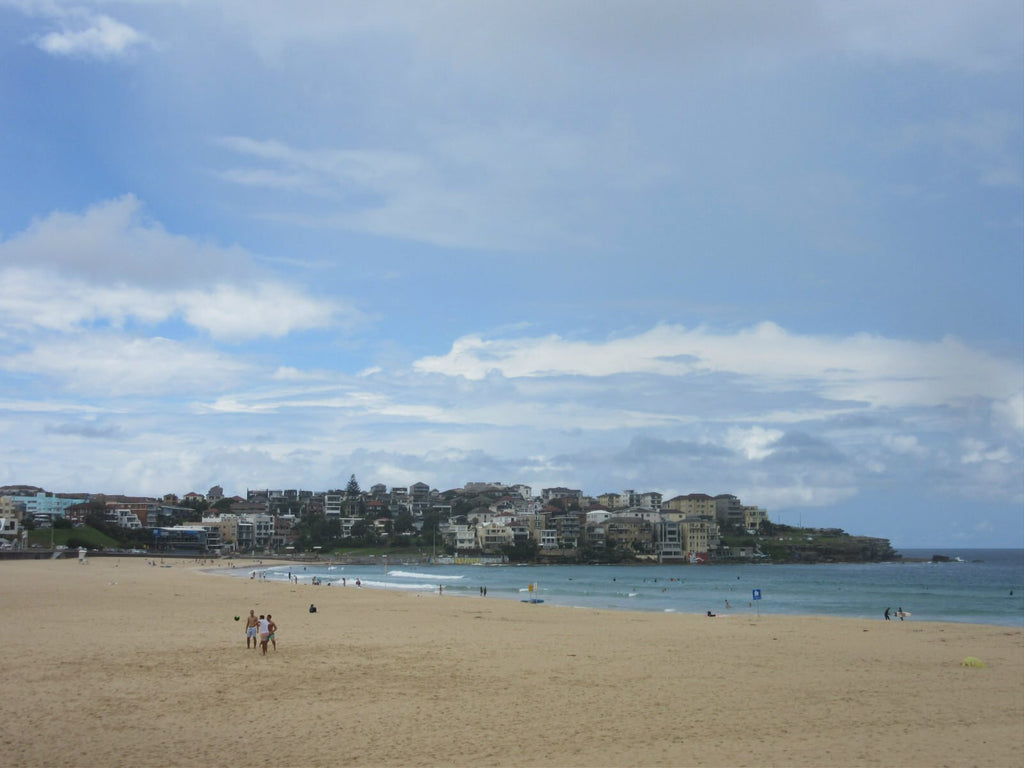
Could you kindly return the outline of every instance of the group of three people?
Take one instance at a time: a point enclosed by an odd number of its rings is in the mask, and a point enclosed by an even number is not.
[[[277,626],[270,614],[256,616],[254,610],[250,610],[245,629],[247,648],[251,647],[255,649],[259,645],[263,654],[267,655],[268,643],[272,644],[276,652],[276,632]]]

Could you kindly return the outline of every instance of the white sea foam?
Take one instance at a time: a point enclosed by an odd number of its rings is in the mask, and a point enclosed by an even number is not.
[[[435,582],[444,581],[458,581],[464,579],[464,575],[443,575],[428,573],[422,573],[403,571],[388,571],[388,576],[400,578],[415,579],[421,579]]]
[[[361,579],[361,587],[373,589],[398,590],[407,591],[431,591],[436,589],[433,585],[420,583],[406,583],[365,579]],[[348,587],[354,587],[354,581],[348,579]],[[330,583],[337,585],[341,583],[339,579]]]

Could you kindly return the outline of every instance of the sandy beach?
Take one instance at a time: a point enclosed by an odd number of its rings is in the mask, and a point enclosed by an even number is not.
[[[679,614],[605,612],[498,600],[274,583],[212,575],[191,561],[166,561],[170,567],[149,566],[144,559],[93,558],[84,566],[74,560],[0,561],[0,637],[5,659],[0,707],[0,762],[5,766],[613,766],[1018,766],[1024,745],[1024,631],[996,626],[763,616],[714,618]],[[278,649],[265,655],[246,648],[243,619],[250,610],[272,613],[279,626]],[[968,656],[985,661],[984,669],[962,666]]]

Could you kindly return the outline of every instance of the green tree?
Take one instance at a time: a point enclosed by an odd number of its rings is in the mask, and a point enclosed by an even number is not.
[[[503,552],[510,562],[532,562],[536,560],[539,549],[538,542],[531,537],[525,540],[520,540],[516,541],[511,545],[503,547]]]
[[[354,474],[352,474],[346,486],[345,494],[349,498],[353,499],[359,497],[361,493],[361,490],[358,482]]]
[[[400,511],[394,522],[394,532],[397,534],[402,534],[410,532],[414,530],[412,514],[407,511]]]
[[[207,510],[210,506],[210,503],[204,499],[189,498],[182,502],[182,506],[192,509],[195,514],[194,517],[195,520],[200,520],[203,512]]]
[[[335,517],[329,517],[322,515],[312,515],[305,517],[296,524],[297,535],[296,546],[300,551],[307,551],[316,546],[329,549],[339,546],[341,542],[341,530],[340,521]]]

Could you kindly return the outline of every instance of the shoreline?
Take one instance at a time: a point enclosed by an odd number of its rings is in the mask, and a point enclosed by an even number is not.
[[[7,666],[0,706],[0,737],[7,766],[226,766],[244,762],[253,750],[275,763],[291,766],[627,766],[858,765],[1013,764],[1024,746],[1024,631],[1001,626],[930,622],[901,624],[859,619],[735,615],[713,622],[698,614],[637,612],[547,605],[541,608],[511,600],[482,601],[373,589],[310,590],[308,585],[230,578],[181,560],[165,568],[147,566],[145,559],[97,558],[81,566],[74,560],[0,562],[5,598],[0,607]],[[241,620],[251,610],[272,613],[279,626],[277,652],[247,650]],[[985,668],[961,667],[966,657],[980,658]]]
[[[388,571],[375,573],[365,569],[366,564],[324,561],[319,563],[304,563],[298,574],[301,586],[307,587],[311,576],[321,576],[323,587],[347,588],[341,584],[342,577],[348,576],[348,588],[354,588],[355,579],[362,577],[364,589],[429,594],[437,591],[438,581],[444,581],[446,596],[478,598],[477,587],[487,586],[491,600],[520,600],[527,596],[525,589],[514,589],[535,580],[544,587],[536,596],[548,607],[569,607],[585,610],[599,609],[648,615],[654,613],[679,613],[685,615],[705,616],[709,608],[717,617],[770,615],[817,618],[852,618],[883,621],[884,595],[877,611],[861,602],[848,605],[839,600],[844,609],[814,610],[822,606],[813,602],[801,606],[802,598],[793,599],[782,586],[756,581],[757,586],[775,587],[770,598],[759,606],[739,594],[705,594],[706,599],[695,599],[693,591],[677,593],[661,599],[649,592],[635,601],[636,594],[613,590],[605,592],[598,582],[585,583],[590,566],[560,566],[562,576],[544,575],[545,567],[497,566],[477,569],[461,566],[392,563]],[[1015,611],[1004,613],[954,613],[948,607],[919,606],[913,615],[913,622],[969,624],[1024,629],[1024,616]],[[237,567],[225,567],[215,563],[210,571],[233,578],[243,578],[243,574],[269,572],[267,583],[279,582],[290,563],[251,560]],[[674,569],[668,573],[679,577],[666,580],[684,582],[699,592],[720,588],[724,583],[695,579],[696,574]],[[841,569],[849,564],[833,564],[831,589],[844,589],[850,586],[842,580]],[[647,569],[634,570],[634,591],[641,587],[639,574]],[[513,572],[525,580],[514,584],[507,576]],[[721,597],[731,597],[734,605],[722,607]],[[407,569],[411,567],[418,574],[399,573]],[[706,576],[715,572],[701,569],[700,574]],[[614,571],[622,566],[606,566],[607,570]]]

